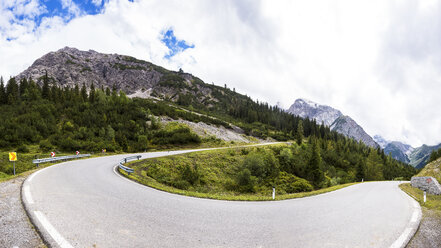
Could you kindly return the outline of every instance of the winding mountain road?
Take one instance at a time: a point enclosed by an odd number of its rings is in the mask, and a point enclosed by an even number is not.
[[[53,247],[402,247],[414,233],[421,217],[421,211],[418,204],[398,188],[398,182],[372,182],[359,184],[336,191],[307,198],[268,202],[239,202],[202,199],[172,194],[156,190],[125,179],[114,171],[115,166],[125,155],[113,156],[71,161],[48,167],[33,174],[23,183],[22,192],[23,202],[31,219],[46,241]],[[143,153],[143,158],[171,155],[189,151]]]

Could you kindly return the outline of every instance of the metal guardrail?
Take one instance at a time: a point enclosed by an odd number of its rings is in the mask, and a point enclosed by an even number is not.
[[[73,155],[65,156],[55,157],[39,159],[34,159],[33,162],[38,167],[39,164],[41,163],[52,162],[65,160],[78,158],[87,157],[91,156],[91,154],[81,154],[77,155]]]
[[[125,171],[129,174],[134,172],[134,169],[130,168],[126,166],[123,165],[129,161],[134,160],[138,160],[143,156],[139,155],[137,155],[135,156],[127,157],[123,159],[119,162],[119,168]]]

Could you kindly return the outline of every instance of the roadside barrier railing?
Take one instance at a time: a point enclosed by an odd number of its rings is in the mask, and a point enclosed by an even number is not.
[[[66,156],[54,157],[38,159],[34,159],[33,162],[38,168],[39,164],[44,163],[51,162],[60,161],[72,159],[87,157],[91,156],[91,154],[80,154],[78,155],[72,155]]]
[[[139,160],[142,156],[141,155],[137,155],[135,156],[127,157],[122,159],[119,163],[119,168],[125,171],[129,174],[134,172],[134,169],[130,168],[126,166],[123,165],[129,161],[135,160]]]

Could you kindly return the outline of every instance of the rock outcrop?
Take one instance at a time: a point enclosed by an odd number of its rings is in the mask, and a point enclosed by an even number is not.
[[[294,115],[299,116],[303,118],[315,119],[318,124],[324,123],[326,126],[330,126],[337,118],[343,115],[340,111],[333,108],[325,105],[321,105],[305,99],[297,99],[294,103],[288,110],[288,112]]]
[[[287,111],[290,113],[304,118],[315,119],[318,124],[322,123],[327,126],[331,127],[331,130],[336,131],[346,136],[362,142],[369,146],[377,148],[378,144],[364,131],[362,127],[355,122],[351,117],[343,115],[340,111],[329,106],[325,105],[321,105],[305,99],[297,99],[291,106]]]
[[[362,127],[355,122],[351,117],[347,116],[341,116],[335,120],[330,126],[331,130],[336,131],[346,136],[362,142],[367,145],[373,147],[378,147],[378,145],[372,138],[372,137],[367,134]]]
[[[430,194],[436,195],[440,195],[441,193],[441,187],[438,181],[433,177],[412,177],[411,179],[411,183],[412,187],[418,188]]]

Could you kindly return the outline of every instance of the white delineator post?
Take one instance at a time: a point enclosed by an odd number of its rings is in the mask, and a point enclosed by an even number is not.
[[[275,187],[273,187],[272,196],[273,201],[275,198]]]
[[[426,201],[426,191],[424,191],[424,198],[423,196],[424,200],[424,204]]]

